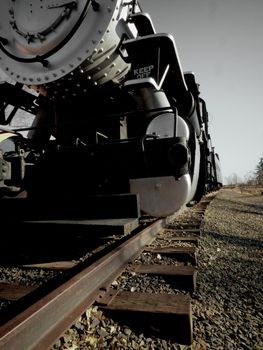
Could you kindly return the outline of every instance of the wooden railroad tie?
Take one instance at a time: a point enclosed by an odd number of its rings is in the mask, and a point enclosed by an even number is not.
[[[178,234],[178,236],[171,237],[168,239],[176,239],[174,240],[181,238],[185,240],[190,239],[193,237],[196,237],[201,235],[201,230],[197,228],[188,228],[184,229],[180,228],[175,229],[165,228],[165,231],[172,232],[170,233]],[[189,236],[179,236],[182,234],[189,234]]]
[[[21,298],[25,296],[38,288],[37,286],[29,286],[17,285],[5,283],[0,283],[0,300],[13,301],[19,300]]]
[[[158,237],[158,240],[165,241],[169,240],[169,242],[174,242],[175,244],[181,242],[186,243],[190,243],[196,245],[194,246],[198,246],[199,242],[199,237],[195,236],[197,235],[192,235],[190,236],[178,236],[166,238],[167,237]]]
[[[100,295],[97,301],[100,308],[114,312],[114,316],[125,320],[126,324],[131,324],[132,326],[141,330],[142,326],[145,333],[155,334],[169,339],[180,344],[189,345],[192,343],[192,323],[191,300],[189,296],[180,294],[173,295],[169,294],[159,294],[135,292],[121,291],[110,289],[104,294]]]
[[[153,247],[155,248],[150,247],[146,247],[143,252],[148,252],[156,254],[164,254],[172,256],[179,260],[184,261],[188,261],[192,263],[195,267],[197,264],[196,251],[196,247],[183,247],[179,246],[177,247],[173,247],[167,246],[169,247]]]
[[[153,275],[160,275],[166,277],[168,277],[170,282],[174,284],[177,289],[185,289],[191,292],[195,291],[196,287],[196,279],[197,271],[194,266],[178,266],[174,265],[154,264],[134,264],[129,268],[137,273]]]

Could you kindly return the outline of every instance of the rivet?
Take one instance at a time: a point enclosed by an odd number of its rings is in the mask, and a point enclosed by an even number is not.
[[[160,190],[162,188],[162,184],[160,183],[156,183],[155,186],[156,190]]]

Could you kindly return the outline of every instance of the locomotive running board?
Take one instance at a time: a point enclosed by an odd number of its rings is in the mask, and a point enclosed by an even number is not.
[[[139,198],[137,194],[124,193],[126,194],[102,195],[86,196],[75,198],[2,198],[0,202],[0,209],[3,220],[9,221],[13,222],[14,218],[16,222],[27,220],[51,220],[68,219],[72,220],[89,219],[103,219],[138,218],[141,216],[140,211]]]

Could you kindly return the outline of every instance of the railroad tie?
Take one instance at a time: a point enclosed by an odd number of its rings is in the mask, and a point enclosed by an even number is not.
[[[121,291],[110,289],[106,293],[102,295],[96,300],[99,307],[105,310],[109,310],[112,317],[124,318],[125,322],[130,324],[134,327],[138,327],[139,331],[143,327],[145,332],[160,334],[163,337],[167,338],[174,342],[185,345],[191,345],[193,337],[192,330],[192,323],[191,300],[188,295],[178,294],[158,294],[138,292]]]
[[[170,283],[175,285],[176,289],[185,289],[191,292],[195,291],[196,287],[196,279],[197,271],[194,266],[178,266],[174,265],[154,264],[134,264],[130,266],[130,269],[137,273],[143,274],[154,275],[160,275],[164,277],[164,278],[168,278]]]
[[[167,246],[169,247],[156,247],[154,248],[148,247],[144,249],[144,252],[148,252],[156,254],[164,254],[169,255],[174,257],[178,260],[185,261],[189,261],[195,266],[197,265],[196,248],[197,247],[184,247],[180,246],[176,247],[171,247]]]

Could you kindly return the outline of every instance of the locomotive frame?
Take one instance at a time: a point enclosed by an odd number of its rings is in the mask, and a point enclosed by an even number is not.
[[[200,96],[199,86],[193,72],[183,72],[173,37],[165,33],[156,33],[150,16],[142,11],[137,1],[127,2],[120,0],[83,1],[38,1],[30,3],[17,0],[0,4],[3,23],[0,33],[0,67],[16,84],[4,83],[0,85],[0,124],[8,126],[20,108],[36,116],[26,137],[22,137],[18,130],[1,128],[0,141],[0,193],[4,196],[15,196],[24,190],[30,198],[73,198],[79,201],[89,195],[132,193],[138,194],[142,212],[154,216],[164,216],[172,214],[183,206],[199,200],[205,192],[217,189],[222,185],[221,171],[219,159],[212,146],[208,123],[208,115],[205,102]],[[25,91],[24,86],[34,89]]]

